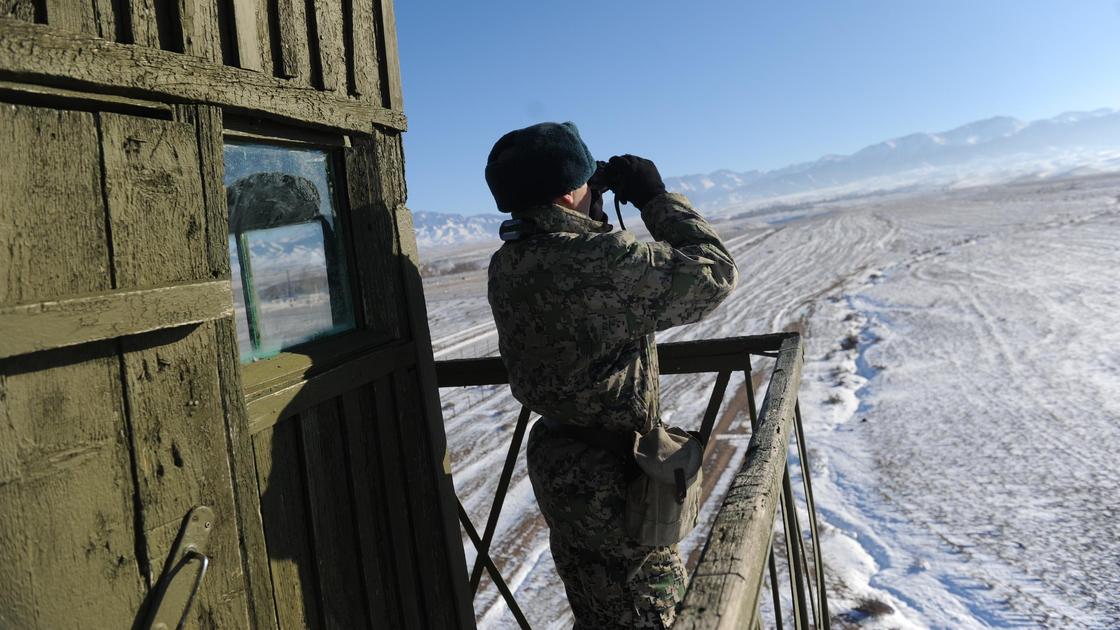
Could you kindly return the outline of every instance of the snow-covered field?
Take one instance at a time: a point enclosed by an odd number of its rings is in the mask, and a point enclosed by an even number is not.
[[[917,195],[888,195],[817,205],[768,225],[762,218],[717,224],[736,257],[743,277],[733,296],[705,322],[659,335],[665,341],[757,334],[801,325],[808,335],[801,399],[828,574],[832,615],[839,626],[959,628],[1009,627],[1120,628],[1120,356],[1120,174],[1089,177],[988,186]],[[506,387],[441,389],[456,488],[478,528],[484,524],[518,410]],[[522,456],[497,531],[494,556],[535,628],[571,627],[562,589],[552,567],[544,524],[537,515]],[[437,359],[496,353],[496,341],[485,295],[484,270],[426,278],[429,316]],[[672,424],[697,425],[713,379],[664,376],[663,409]],[[483,628],[516,627],[494,588],[486,580],[474,605]],[[740,465],[746,440],[728,434],[728,467],[710,502],[710,514],[730,473]],[[684,541],[685,553],[696,552],[704,531]],[[731,419],[728,431],[742,432],[742,414]],[[475,249],[482,261],[498,244]],[[444,255],[435,248],[422,253],[430,260]],[[733,379],[729,397],[743,383]]]

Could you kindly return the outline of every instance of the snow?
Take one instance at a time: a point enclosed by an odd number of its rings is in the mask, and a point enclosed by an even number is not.
[[[883,194],[837,201],[808,202],[775,215],[745,216],[717,224],[742,270],[741,285],[707,321],[659,335],[659,342],[764,333],[800,325],[806,332],[805,364],[800,397],[825,560],[831,612],[838,627],[899,628],[1120,627],[1120,548],[1115,521],[1120,513],[1120,291],[1120,175],[1106,174],[953,188],[935,192]],[[456,489],[479,530],[484,525],[518,409],[505,387],[441,389]],[[570,628],[570,615],[547,549],[547,530],[537,514],[521,451],[492,552],[534,627]],[[442,358],[496,353],[482,270],[425,279],[434,349]],[[663,377],[662,408],[672,423],[698,425],[713,378]],[[517,627],[492,586],[485,580],[474,605],[483,628]],[[744,419],[739,415],[728,433],[716,439],[734,449],[728,472],[737,469],[745,450]],[[702,546],[704,530],[681,544],[686,556]],[[498,244],[479,245],[473,256],[483,262]],[[731,474],[726,472],[713,496],[721,497]],[[705,529],[717,505],[705,505]]]

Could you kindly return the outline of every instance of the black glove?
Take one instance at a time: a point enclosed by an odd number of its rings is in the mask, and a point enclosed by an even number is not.
[[[609,179],[612,184],[611,188],[619,200],[623,203],[631,203],[641,210],[652,198],[667,191],[658,170],[653,162],[647,159],[628,154],[621,156],[615,156],[610,159],[607,166]]]

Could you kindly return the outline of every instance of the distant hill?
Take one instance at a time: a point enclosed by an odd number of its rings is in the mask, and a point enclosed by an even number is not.
[[[706,174],[665,178],[668,189],[686,194],[695,205],[709,212],[740,212],[758,206],[789,204],[796,208],[816,200],[882,192],[953,187],[1004,182],[1025,177],[1043,178],[1120,170],[1120,110],[1100,109],[1089,112],[1070,112],[1048,119],[1026,122],[1010,117],[992,117],[938,133],[916,133],[870,145],[850,155],[831,155],[812,161],[767,171],[735,172],[723,169]],[[415,212],[414,217],[418,243],[423,247],[496,239],[499,224],[507,217],[499,214],[463,215],[449,213]]]
[[[428,247],[440,245],[449,245],[491,239],[497,242],[499,225],[509,216],[496,214],[466,215],[418,211],[413,213],[413,219],[418,245],[422,247]]]
[[[721,170],[706,174],[666,178],[668,188],[684,193],[699,207],[709,210],[720,210],[758,200],[817,193],[839,195],[885,191],[918,186],[953,186],[998,182],[1025,176],[1051,176],[1113,170],[1120,170],[1120,112],[1108,108],[1087,112],[1068,112],[1053,118],[1028,123],[1009,117],[994,117],[938,133],[917,133],[873,144],[850,155],[828,155],[817,160],[768,171],[737,172]]]

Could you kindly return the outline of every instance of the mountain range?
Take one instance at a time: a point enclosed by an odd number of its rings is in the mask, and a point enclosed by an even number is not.
[[[997,183],[1026,177],[1047,178],[1120,170],[1120,111],[1105,108],[1086,112],[1068,112],[1052,118],[1028,122],[1009,117],[992,117],[942,132],[911,134],[870,145],[850,155],[828,155],[814,161],[774,169],[737,172],[722,169],[711,173],[665,178],[668,189],[686,194],[698,208],[717,214],[741,212],[789,202],[803,203],[818,200],[907,189],[915,190]],[[417,212],[414,216],[418,242],[423,246],[445,245],[495,237],[503,215],[493,214],[466,216],[448,213]]]

